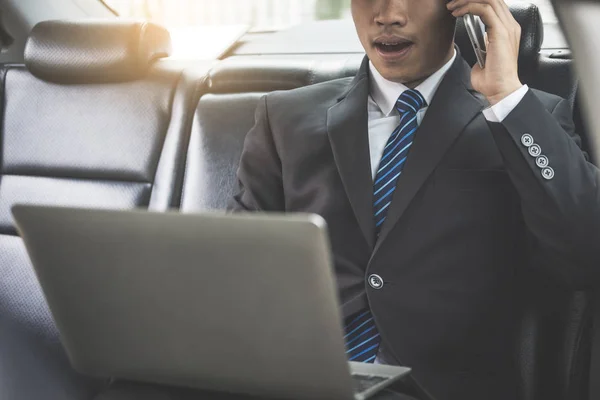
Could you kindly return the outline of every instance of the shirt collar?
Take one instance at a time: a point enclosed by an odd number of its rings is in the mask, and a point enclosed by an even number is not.
[[[388,116],[394,111],[396,102],[401,94],[409,88],[402,84],[387,80],[381,75],[369,60],[370,80],[370,93],[371,97],[384,115]],[[437,71],[415,88],[421,93],[429,105],[432,101],[435,94],[443,78],[451,67],[457,55],[456,49],[452,58]]]

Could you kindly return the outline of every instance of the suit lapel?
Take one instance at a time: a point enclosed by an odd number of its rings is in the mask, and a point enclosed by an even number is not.
[[[352,82],[347,92],[339,99],[337,104],[328,109],[327,126],[329,138],[336,164],[348,197],[360,227],[370,248],[374,248],[374,222],[372,208],[372,182],[368,133],[368,122],[367,105],[369,90],[368,67],[368,59],[365,58],[357,75]]]
[[[412,200],[448,150],[467,125],[484,107],[484,103],[474,96],[470,81],[471,70],[459,53],[454,63],[443,79],[437,91],[417,132],[404,169],[398,180],[396,190],[376,247],[375,253],[404,213]]]

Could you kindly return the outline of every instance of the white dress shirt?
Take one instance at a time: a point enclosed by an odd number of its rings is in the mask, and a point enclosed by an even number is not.
[[[402,84],[387,80],[378,72],[371,62],[370,65],[370,94],[368,100],[368,130],[372,176],[375,177],[379,162],[383,154],[383,150],[389,138],[400,122],[400,116],[395,108],[396,101],[402,93],[409,88]],[[520,102],[528,91],[528,87],[524,84],[522,87],[495,105],[484,110],[483,114],[488,121],[495,122],[502,122],[508,115]],[[430,105],[443,78],[451,67],[457,56],[456,50],[453,56],[446,64],[415,88],[422,94],[429,105]],[[425,107],[417,113],[417,124],[420,125],[429,107]]]

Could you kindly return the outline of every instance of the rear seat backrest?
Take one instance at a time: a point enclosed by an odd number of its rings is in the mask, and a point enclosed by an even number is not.
[[[21,240],[18,236],[10,214],[11,205],[21,203],[125,209],[138,207],[161,211],[179,205],[185,155],[188,145],[192,111],[196,104],[199,81],[183,75],[181,71],[154,63],[169,54],[170,40],[167,30],[151,24],[113,21],[93,22],[72,22],[46,21],[34,27],[26,47],[26,65],[0,65],[0,77],[3,91],[0,160],[0,339],[1,398],[10,399],[38,398],[71,400],[90,397],[92,388],[69,368],[58,340],[58,334]],[[6,349],[24,347],[22,354]],[[9,339],[20,343],[8,346]]]
[[[200,99],[195,115],[187,159],[186,172],[182,202],[182,211],[189,212],[211,209],[224,209],[232,197],[236,188],[236,173],[245,137],[254,122],[254,113],[259,99],[267,92],[292,89],[337,78],[354,76],[362,60],[363,55],[353,55],[320,61],[290,58],[286,59],[263,57],[259,59],[229,58],[220,63],[209,75],[207,91]]]
[[[54,336],[55,332],[20,239],[16,235],[9,208],[17,203],[116,208],[148,207],[155,210],[165,210],[177,202],[173,188],[183,172],[176,167],[184,155],[187,144],[186,113],[191,110],[193,88],[186,88],[180,71],[149,67],[155,60],[168,54],[170,44],[169,33],[157,26],[140,23],[76,23],[49,21],[35,26],[27,43],[25,57],[27,66],[7,65],[2,70],[4,93],[1,160],[0,207],[0,251],[2,255],[0,289],[0,313],[14,317],[42,334]]]

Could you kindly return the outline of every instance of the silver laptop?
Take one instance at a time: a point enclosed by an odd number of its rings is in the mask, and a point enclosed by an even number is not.
[[[207,214],[153,213],[142,211],[115,211],[25,206],[14,206],[13,213],[73,366],[81,372],[91,375],[277,398],[312,399],[334,398],[343,400],[362,399],[374,394],[410,372],[409,368],[347,362],[331,257],[324,219],[314,215]]]

